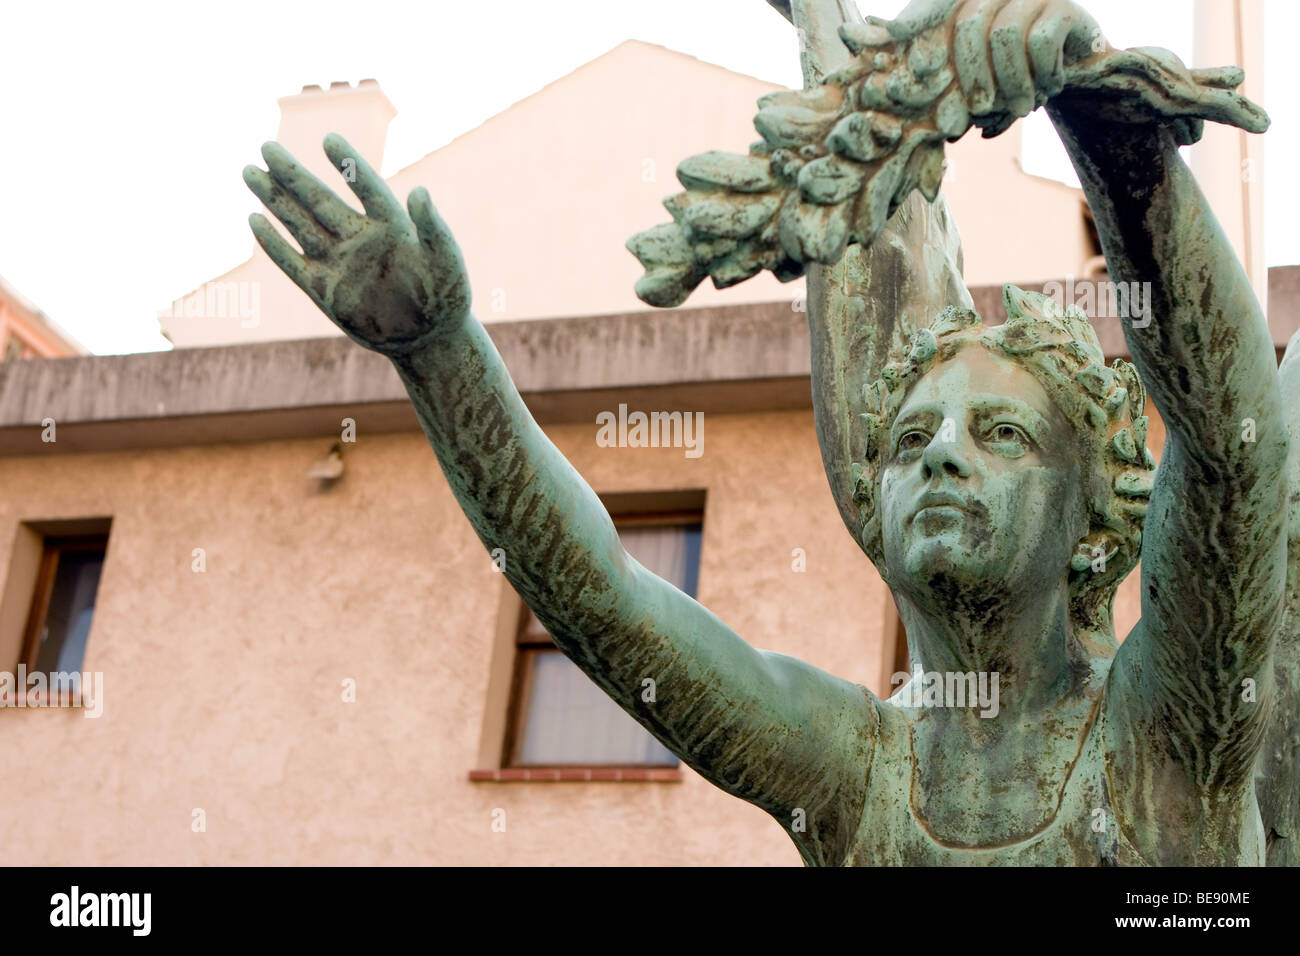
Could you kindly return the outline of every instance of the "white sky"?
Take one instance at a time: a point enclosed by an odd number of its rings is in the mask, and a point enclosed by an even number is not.
[[[783,86],[801,85],[792,28],[762,0],[493,0],[253,2],[192,3],[7,3],[1,21],[6,42],[0,61],[0,134],[6,144],[0,190],[0,275],[94,352],[117,353],[168,347],[157,333],[156,313],[174,299],[247,259],[253,244],[245,217],[258,206],[239,175],[278,127],[277,99],[307,84],[375,77],[397,109],[382,170],[387,176],[628,38],[650,41]],[[1300,230],[1287,230],[1283,214],[1297,208],[1300,189],[1279,160],[1300,150],[1300,104],[1287,97],[1286,44],[1300,31],[1300,3],[1268,0],[1266,108],[1270,109],[1267,252],[1269,264],[1300,263]],[[1159,45],[1191,59],[1191,0],[1084,0],[1115,46]],[[1068,177],[1070,168],[1043,117],[1035,115],[1026,136],[1026,163],[1032,172]],[[906,4],[901,0],[860,0],[865,12],[892,17]]]

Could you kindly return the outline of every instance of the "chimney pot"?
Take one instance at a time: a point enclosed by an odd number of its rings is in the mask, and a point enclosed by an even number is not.
[[[347,82],[333,81],[325,92],[317,85],[304,86],[302,94],[280,98],[281,120],[276,140],[314,174],[327,181],[339,172],[321,150],[322,139],[329,133],[336,133],[344,137],[357,152],[377,168],[381,167],[388,127],[396,111],[376,82],[356,89]]]

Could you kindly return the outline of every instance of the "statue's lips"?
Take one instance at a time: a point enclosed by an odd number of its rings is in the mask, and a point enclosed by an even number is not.
[[[946,514],[959,516],[963,515],[976,516],[983,510],[976,505],[955,494],[940,492],[929,492],[921,497],[917,508],[913,515],[913,520],[932,516],[937,518]]]

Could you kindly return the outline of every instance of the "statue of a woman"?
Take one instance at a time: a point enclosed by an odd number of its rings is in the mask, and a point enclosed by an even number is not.
[[[1287,627],[1288,437],[1282,390],[1265,316],[1178,150],[1210,119],[1261,131],[1267,119],[1237,93],[1239,69],[1189,71],[1165,51],[1113,51],[1084,11],[1066,0],[917,0],[895,21],[841,19],[835,0],[794,2],[811,89],[765,99],[750,157],[695,156],[679,171],[687,192],[667,202],[676,222],[636,236],[629,245],[649,268],[637,291],[653,304],[676,304],[706,275],[725,286],[768,268],[782,278],[809,275],[814,403],[826,470],[843,518],[896,597],[917,672],[998,675],[997,716],[969,707],[932,707],[911,687],[887,700],[793,658],[754,649],[705,608],[636,563],[624,550],[603,505],[532,420],[483,327],[469,312],[469,286],[456,244],[421,187],[403,209],[377,174],[336,135],[324,142],[335,166],[352,165],[362,217],[273,143],[263,149],[269,172],[249,167],[246,182],[301,245],[300,255],[259,215],[251,226],[269,255],[348,336],[394,361],[452,490],[487,549],[504,548],[510,581],[570,658],[668,748],[714,784],[774,815],[810,864],[1256,864],[1296,862],[1296,644]],[[990,136],[1044,104],[1071,154],[1098,225],[1112,280],[1150,283],[1151,321],[1124,323],[1133,362],[1107,366],[1086,316],[1009,286],[1006,325],[983,324],[960,280],[959,249],[938,190],[943,145],[979,125]],[[1114,590],[1140,559],[1143,618],[1121,647],[1110,616]],[[1158,472],[1146,448],[1145,391],[1150,391],[1170,436]],[[656,680],[656,701],[641,699],[643,678]]]

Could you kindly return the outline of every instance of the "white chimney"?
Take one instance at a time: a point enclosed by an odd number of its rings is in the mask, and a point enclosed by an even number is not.
[[[344,137],[372,167],[381,172],[388,128],[397,111],[374,79],[362,79],[355,87],[346,82],[332,82],[326,91],[315,85],[304,86],[301,93],[279,99],[281,118],[277,141],[309,169],[334,189],[339,184],[338,175],[323,152],[321,143],[327,133],[334,132]]]

